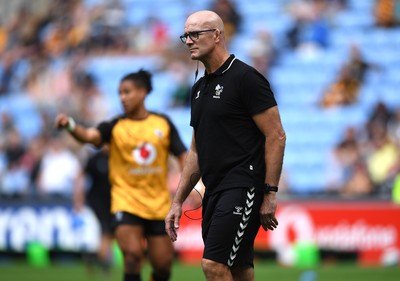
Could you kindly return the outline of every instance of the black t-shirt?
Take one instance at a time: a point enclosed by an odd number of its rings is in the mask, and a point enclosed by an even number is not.
[[[103,151],[98,151],[89,158],[87,163],[85,167],[85,172],[88,177],[90,177],[91,184],[89,189],[87,193],[87,199],[90,206],[95,207],[101,207],[110,212],[111,198],[111,187],[108,176],[109,167],[108,164],[108,154]]]
[[[191,125],[194,129],[200,169],[207,193],[213,193],[227,188],[246,187],[254,185],[258,186],[265,181],[265,159],[264,154],[265,138],[254,122],[252,116],[276,105],[276,101],[266,78],[253,68],[231,55],[227,61],[214,73],[206,74],[193,86],[191,95]]]

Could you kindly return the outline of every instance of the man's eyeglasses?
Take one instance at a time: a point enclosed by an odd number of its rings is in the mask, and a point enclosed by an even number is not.
[[[195,41],[199,39],[199,35],[206,32],[212,32],[216,30],[217,29],[206,29],[208,30],[204,30],[194,31],[188,32],[180,36],[181,41],[182,41],[185,45],[188,37],[193,41]]]

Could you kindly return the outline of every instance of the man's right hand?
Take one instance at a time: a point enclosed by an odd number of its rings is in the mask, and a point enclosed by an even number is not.
[[[55,127],[59,129],[61,129],[66,128],[69,124],[69,118],[71,118],[67,115],[62,113],[56,116],[55,123]]]
[[[165,225],[166,231],[170,238],[173,243],[177,240],[177,230],[179,229],[180,221],[179,223],[182,213],[182,204],[178,203],[172,203],[171,209],[165,219]]]

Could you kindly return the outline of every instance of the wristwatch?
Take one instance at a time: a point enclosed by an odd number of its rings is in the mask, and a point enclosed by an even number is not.
[[[264,193],[268,193],[272,191],[273,192],[278,192],[278,188],[279,190],[278,186],[272,186],[267,183],[264,183],[263,186]]]

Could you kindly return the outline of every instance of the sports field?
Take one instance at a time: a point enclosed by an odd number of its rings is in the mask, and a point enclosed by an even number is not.
[[[358,267],[352,264],[344,264],[324,265],[311,270],[305,269],[282,267],[273,263],[256,263],[256,280],[261,281],[265,280],[282,281],[400,281],[400,267],[389,267],[385,268],[381,267]],[[0,281],[96,281],[118,281],[122,280],[121,274],[121,269],[114,268],[109,276],[104,276],[99,270],[93,274],[89,274],[82,265],[74,263],[72,264],[55,265],[44,268],[34,268],[24,264],[0,264]],[[197,281],[204,280],[200,266],[184,265],[175,263],[172,281]],[[149,267],[146,265],[143,276],[143,281],[147,281],[149,274]]]

